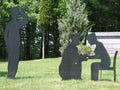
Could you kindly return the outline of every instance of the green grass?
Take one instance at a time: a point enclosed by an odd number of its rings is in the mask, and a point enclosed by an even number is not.
[[[91,61],[93,60],[86,61],[81,64],[83,64],[82,71],[82,80],[74,80],[62,81],[59,75],[58,71],[59,65],[61,61],[61,58],[53,58],[49,59],[40,60],[24,61],[20,61],[18,71],[16,75],[16,79],[15,80],[9,79],[6,78],[7,70],[7,62],[0,62],[0,90],[120,90],[120,58],[117,59],[117,81],[115,82],[113,82],[113,72],[111,71],[104,71],[103,74],[103,80],[95,81],[91,81],[90,78],[90,66],[92,62],[95,62],[95,60]]]

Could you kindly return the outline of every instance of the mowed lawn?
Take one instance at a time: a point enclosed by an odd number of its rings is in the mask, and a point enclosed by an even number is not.
[[[82,63],[82,80],[72,80],[62,81],[58,71],[60,62],[61,62],[61,58],[47,58],[49,59],[40,60],[42,59],[27,61],[20,61],[18,71],[16,75],[16,79],[15,80],[9,79],[6,78],[7,70],[7,62],[0,62],[0,90],[120,90],[120,58],[117,58],[117,81],[115,82],[113,82],[113,71],[104,71],[103,74],[103,79],[98,81],[91,81],[90,78],[90,67],[92,62],[100,61],[98,60],[89,60]]]

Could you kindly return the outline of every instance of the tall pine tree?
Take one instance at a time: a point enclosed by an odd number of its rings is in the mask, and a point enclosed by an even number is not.
[[[59,21],[60,40],[61,47],[60,48],[61,54],[63,53],[65,48],[66,48],[67,44],[70,43],[70,35],[75,33],[80,32],[82,33],[80,37],[81,37],[81,41],[84,41],[85,37],[87,33],[87,32],[91,30],[91,26],[92,26],[89,21],[88,19],[88,15],[86,9],[86,4],[81,0],[69,0],[71,1],[67,2],[66,6],[67,10],[67,17],[60,20]]]

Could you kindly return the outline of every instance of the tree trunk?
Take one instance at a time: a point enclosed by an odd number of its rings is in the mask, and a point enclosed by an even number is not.
[[[30,58],[30,29],[28,24],[26,32],[26,59],[29,60]]]
[[[59,46],[60,48],[59,37],[58,25],[57,20],[53,25],[53,27],[52,25],[54,32],[53,30],[54,42],[53,40],[54,44],[53,51],[54,53],[54,57],[59,57],[60,55]]]
[[[45,50],[44,52],[45,48],[45,31],[43,31],[43,35],[42,42],[42,59],[46,58],[45,57]]]

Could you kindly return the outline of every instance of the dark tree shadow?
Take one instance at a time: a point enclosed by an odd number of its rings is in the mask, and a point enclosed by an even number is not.
[[[25,77],[17,77],[14,79],[30,79],[35,78],[37,77],[31,76],[27,76]]]
[[[107,79],[102,79],[99,81],[111,81],[113,80]]]
[[[0,71],[0,77],[3,77],[7,75],[7,72],[3,71]]]

